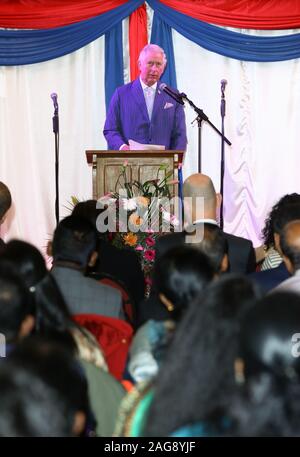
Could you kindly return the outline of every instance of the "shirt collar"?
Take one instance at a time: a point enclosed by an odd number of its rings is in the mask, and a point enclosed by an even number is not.
[[[143,79],[139,78],[140,80],[140,82],[143,90],[144,92],[145,88],[149,88],[153,91],[155,92],[157,87],[157,82],[151,86],[147,86],[142,80]]]
[[[193,224],[207,223],[210,224],[218,226],[218,224],[216,220],[207,218],[203,218],[205,219],[198,219],[193,222]]]

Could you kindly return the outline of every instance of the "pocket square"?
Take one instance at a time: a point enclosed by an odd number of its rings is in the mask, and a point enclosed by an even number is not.
[[[174,106],[174,104],[169,102],[166,102],[164,106],[164,109],[168,109]]]

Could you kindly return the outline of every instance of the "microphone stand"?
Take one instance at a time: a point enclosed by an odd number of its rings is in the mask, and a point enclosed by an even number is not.
[[[202,146],[201,135],[201,127],[202,121],[206,121],[221,137],[228,145],[232,144],[218,129],[209,119],[207,115],[203,112],[203,110],[199,108],[188,98],[186,94],[182,93],[181,92],[180,97],[183,99],[187,101],[197,114],[197,118],[195,120],[197,121],[198,125],[198,172],[201,173],[201,156],[202,152],[201,150]]]
[[[220,192],[221,196],[220,217],[220,227],[223,231],[224,224],[223,211],[223,205],[224,197],[223,199],[224,191],[224,177],[225,153],[224,155],[225,149],[225,145],[224,138],[225,140],[224,131],[224,120],[226,108],[225,93],[225,85],[222,85],[221,88],[221,94],[222,92],[221,99],[220,111],[221,115],[221,129],[222,133],[221,144],[221,159],[220,180]]]
[[[58,226],[59,220],[59,124],[58,107],[57,102],[55,105],[54,114],[52,118],[53,126],[53,130],[55,137],[55,211],[56,223]]]

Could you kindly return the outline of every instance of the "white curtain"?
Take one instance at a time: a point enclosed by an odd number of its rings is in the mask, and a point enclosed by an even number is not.
[[[194,103],[203,110],[213,124],[221,131],[220,103],[221,99],[220,81],[225,78],[228,82],[225,91],[226,105],[225,134],[232,143],[231,147],[225,145],[224,214],[224,227],[226,231],[251,239],[256,247],[261,244],[260,234],[267,214],[274,203],[285,193],[300,192],[299,169],[300,148],[299,144],[300,106],[300,60],[269,63],[244,62],[226,58],[201,48],[173,31],[174,46],[178,87],[181,92],[185,92]],[[202,122],[202,172],[212,177],[217,191],[220,191],[220,174],[221,142],[218,135],[209,124]],[[187,104],[186,111],[189,144],[184,169],[184,177],[198,170],[198,129],[196,123],[192,127],[191,122],[196,116],[193,110]],[[278,35],[278,32],[255,32],[256,35]],[[243,29],[243,33],[254,33],[247,31]]]
[[[55,227],[55,159],[54,136],[52,129],[53,106],[50,94],[54,92],[58,94],[60,130],[60,218],[69,213],[66,207],[73,194],[81,199],[92,198],[92,171],[86,162],[85,149],[107,149],[102,133],[105,115],[104,78],[104,36],[89,45],[67,56],[40,64],[12,67],[1,67],[0,112],[1,120],[0,147],[1,151],[0,162],[0,180],[5,181],[11,190],[14,205],[7,221],[2,228],[1,236],[7,239],[15,237],[30,241],[43,250]]]
[[[14,202],[14,206],[7,221],[1,229],[1,236],[8,240],[15,237],[27,240],[43,250],[55,227],[55,214],[54,135],[52,131],[53,104],[49,94],[55,91],[58,95],[60,123],[60,217],[68,214],[67,206],[72,194],[81,199],[92,198],[92,169],[86,164],[85,149],[107,149],[102,133],[105,117],[104,74],[104,36],[89,45],[70,55],[44,63],[25,66],[0,68],[0,180],[5,182],[11,190]],[[192,101],[206,113],[217,128],[221,129],[220,104],[220,80],[227,79],[225,133],[232,143],[232,147],[225,146],[225,179],[224,184],[225,216],[225,230],[252,239],[256,246],[262,244],[259,235],[267,213],[272,205],[285,193],[300,192],[300,185],[298,177],[298,126],[300,122],[300,95],[299,60],[273,63],[240,62],[206,51],[173,31],[178,88],[187,94]],[[211,176],[218,192],[220,185],[220,160],[221,142],[216,132],[205,121],[202,125],[202,172]],[[191,122],[196,116],[191,107],[185,106],[189,144],[184,167],[184,177],[197,171],[198,139],[197,125],[192,126]],[[124,36],[127,37],[127,21],[124,21]],[[128,59],[126,59],[125,79],[128,75]],[[127,56],[128,44],[125,39],[124,49]]]

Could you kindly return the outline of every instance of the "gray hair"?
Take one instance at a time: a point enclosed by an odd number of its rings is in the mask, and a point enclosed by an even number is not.
[[[165,66],[167,62],[167,58],[165,53],[163,49],[159,46],[155,44],[148,44],[144,46],[144,47],[141,51],[138,60],[139,63],[145,56],[149,51],[152,51],[161,53],[163,57],[163,61],[164,65]]]

